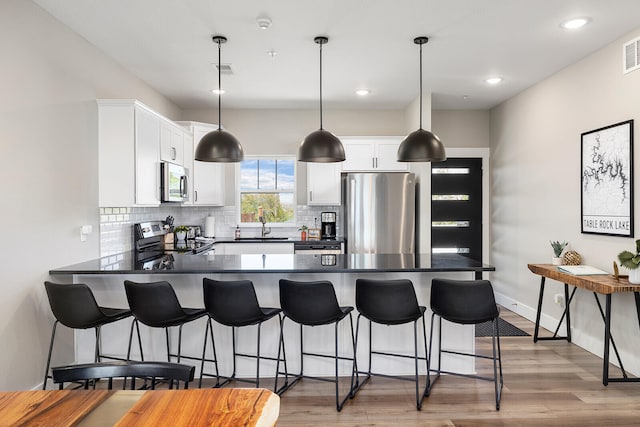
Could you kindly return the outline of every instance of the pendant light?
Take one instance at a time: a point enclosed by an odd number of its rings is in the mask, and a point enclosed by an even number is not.
[[[195,160],[209,162],[241,162],[244,158],[244,152],[242,147],[238,140],[231,134],[221,128],[221,69],[221,45],[227,41],[226,37],[222,36],[213,36],[213,42],[218,43],[218,129],[207,133],[200,141],[195,152]]]
[[[428,43],[428,38],[423,36],[414,38],[414,43],[420,45],[420,122],[419,129],[409,134],[402,142],[398,150],[398,162],[437,162],[446,160],[446,155],[444,146],[438,137],[431,132],[422,128],[422,45]]]
[[[320,129],[309,134],[302,142],[298,151],[298,161],[307,162],[329,163],[330,162],[340,162],[345,160],[345,154],[343,145],[337,137],[332,133],[323,129],[322,112],[322,46],[328,42],[328,37],[319,36],[314,38],[314,42],[320,45]]]

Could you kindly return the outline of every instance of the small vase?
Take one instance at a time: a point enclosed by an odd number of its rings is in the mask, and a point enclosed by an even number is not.
[[[555,265],[562,265],[562,257],[552,257],[552,264]]]
[[[640,268],[635,268],[637,269],[630,269],[629,272],[628,281],[632,284],[640,284]]]
[[[184,231],[180,231],[175,233],[176,235],[176,239],[179,241],[184,241],[186,237],[186,232]]]
[[[305,231],[301,231],[301,239],[302,241],[306,241],[307,239],[307,232]]]

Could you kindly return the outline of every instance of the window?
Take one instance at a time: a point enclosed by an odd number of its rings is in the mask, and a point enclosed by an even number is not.
[[[295,224],[295,157],[283,157],[276,158],[270,157],[250,158],[240,163],[240,181],[239,186],[240,214],[240,224],[260,224],[259,212],[263,213],[264,220],[269,223],[282,224]]]

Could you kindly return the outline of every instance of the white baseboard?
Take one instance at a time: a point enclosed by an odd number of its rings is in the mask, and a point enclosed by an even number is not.
[[[537,307],[534,308],[515,300],[500,293],[495,293],[496,302],[505,308],[533,322],[536,320]],[[604,339],[595,339],[579,330],[572,328],[572,343],[601,358],[603,358]],[[541,313],[540,326],[554,332],[558,324],[558,319],[544,313]],[[620,350],[620,356],[623,362],[626,360],[634,360],[637,356],[625,350]],[[610,363],[617,367],[620,367],[612,349],[610,352]],[[640,372],[635,369],[631,368],[625,364],[625,368],[629,374],[636,376],[640,376]],[[565,337],[566,323],[564,320],[557,334]],[[611,369],[610,376],[615,377],[619,376],[621,372],[616,372]]]

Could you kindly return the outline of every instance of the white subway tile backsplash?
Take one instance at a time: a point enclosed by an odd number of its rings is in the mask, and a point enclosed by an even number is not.
[[[235,206],[219,207],[195,207],[161,206],[159,207],[108,207],[100,208],[100,252],[102,257],[114,255],[131,250],[133,245],[133,224],[141,222],[155,220],[163,220],[168,216],[174,216],[174,225],[204,225],[206,216],[213,215],[216,219],[216,237],[223,237],[228,238],[233,236],[237,221]],[[292,227],[275,228],[274,232],[280,236],[295,237],[299,236],[298,228],[303,224],[313,228],[314,218],[317,218],[317,226],[320,227],[320,212],[325,211],[336,211],[336,206],[297,206],[297,224]],[[342,222],[339,216],[337,227],[338,235],[342,235]]]

